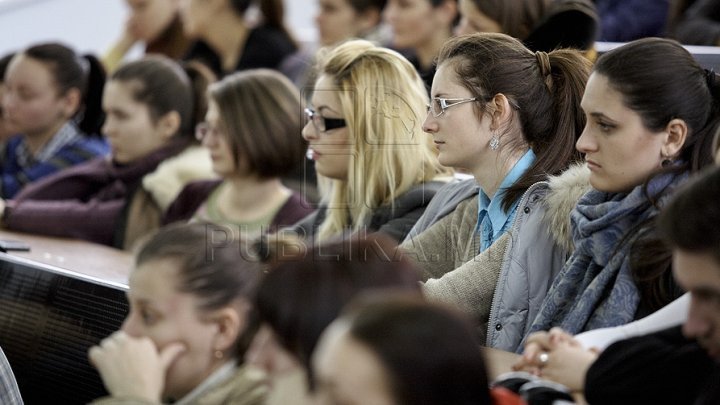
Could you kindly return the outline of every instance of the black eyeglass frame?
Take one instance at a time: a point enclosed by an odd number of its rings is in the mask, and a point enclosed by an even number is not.
[[[304,112],[306,116],[313,124],[316,130],[323,133],[336,129],[346,127],[347,123],[345,119],[339,118],[330,118],[324,117],[312,109],[310,108],[305,108]]]

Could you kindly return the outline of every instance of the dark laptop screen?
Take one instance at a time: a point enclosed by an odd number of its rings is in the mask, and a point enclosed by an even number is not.
[[[14,370],[25,404],[83,404],[106,394],[98,374],[87,361],[87,349],[119,328],[128,310],[125,294],[126,286],[109,283],[0,253],[0,344]]]

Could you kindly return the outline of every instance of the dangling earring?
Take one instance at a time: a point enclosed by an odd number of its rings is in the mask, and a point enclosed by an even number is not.
[[[498,137],[494,134],[493,135],[489,143],[490,148],[494,151],[498,149],[500,142]]]
[[[222,359],[224,356],[223,352],[220,350],[216,350],[214,353],[215,358],[218,359]]]

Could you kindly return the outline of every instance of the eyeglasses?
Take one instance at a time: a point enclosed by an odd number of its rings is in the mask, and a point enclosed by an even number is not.
[[[428,112],[432,113],[434,117],[439,117],[450,107],[469,102],[473,102],[479,100],[475,97],[471,98],[449,98],[433,97],[430,104],[428,106]]]
[[[201,122],[196,125],[195,130],[195,136],[197,140],[202,142],[208,135],[212,134],[213,136],[217,136],[221,133],[219,129],[211,125],[207,122]]]
[[[315,111],[309,108],[305,108],[304,111],[306,118],[312,122],[315,128],[319,132],[326,132],[335,129],[339,128],[346,127],[347,124],[345,119],[337,118],[327,118],[322,116]]]

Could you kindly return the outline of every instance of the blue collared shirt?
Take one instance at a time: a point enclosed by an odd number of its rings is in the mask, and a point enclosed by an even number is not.
[[[478,198],[479,209],[478,212],[478,220],[476,229],[480,236],[480,252],[485,250],[501,236],[511,226],[519,201],[519,199],[514,202],[507,212],[502,207],[502,202],[505,191],[515,183],[528,169],[535,159],[535,154],[530,148],[516,163],[503,180],[494,196],[492,201],[481,188]]]

